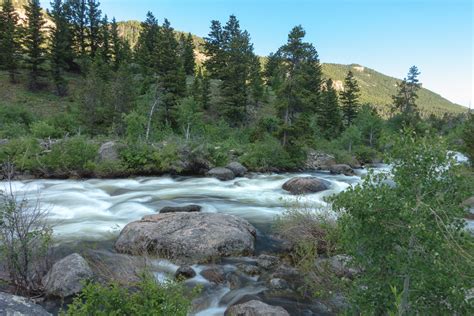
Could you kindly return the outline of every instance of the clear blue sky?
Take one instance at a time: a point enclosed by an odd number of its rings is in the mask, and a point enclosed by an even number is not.
[[[191,32],[204,37],[208,32],[211,19],[217,19],[225,22],[230,14],[235,14],[240,21],[242,27],[250,32],[256,53],[264,56],[275,50],[285,42],[288,31],[295,25],[300,24],[307,30],[307,40],[315,45],[323,62],[345,63],[357,63],[377,70],[383,73],[400,78],[404,77],[409,67],[416,64],[421,71],[421,80],[426,87],[455,102],[468,106],[473,99],[473,7],[472,0],[257,0],[102,0],[102,10],[110,17],[114,16],[119,20],[126,20],[130,19],[143,20],[147,11],[151,11],[162,21],[164,17],[168,18],[175,29]]]

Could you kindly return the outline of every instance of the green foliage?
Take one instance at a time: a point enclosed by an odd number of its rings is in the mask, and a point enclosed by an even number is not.
[[[358,112],[360,92],[360,89],[356,79],[350,70],[344,80],[344,91],[340,92],[342,107],[343,114],[345,121],[345,125],[350,126],[356,118]]]
[[[9,162],[16,166],[19,171],[33,171],[37,169],[38,165],[38,156],[41,151],[41,149],[37,140],[33,138],[24,137],[26,138],[19,138],[10,140],[5,144],[0,147],[0,161],[5,162]]]
[[[462,138],[464,142],[463,150],[467,155],[470,159],[471,163],[471,165],[474,165],[474,114],[470,113],[468,119],[465,123],[464,128],[462,132]]]
[[[41,78],[45,76],[44,69],[44,64],[46,60],[46,55],[45,42],[46,38],[43,29],[45,22],[41,9],[39,0],[32,0],[23,8],[25,8],[27,20],[27,24],[25,32],[24,42],[25,52],[27,56],[26,61],[29,71],[29,88],[33,91],[43,88],[44,82],[41,82]]]
[[[120,152],[121,159],[128,170],[137,171],[144,173],[161,173],[171,171],[181,171],[176,164],[179,159],[179,149],[176,141],[165,141],[164,144],[160,146],[155,146],[140,142],[133,144],[131,144]]]
[[[37,138],[57,138],[62,136],[60,131],[56,130],[54,126],[51,125],[44,121],[36,121],[30,126],[32,136],[36,137]]]
[[[363,314],[383,314],[391,308],[394,300],[391,288],[395,287],[402,291],[400,314],[404,315],[419,314],[469,314],[473,303],[466,300],[466,295],[472,285],[473,239],[465,230],[464,209],[460,205],[469,194],[469,184],[459,172],[459,168],[447,154],[446,147],[439,139],[416,138],[411,135],[406,134],[395,141],[391,155],[393,186],[387,179],[387,175],[382,174],[376,175],[370,174],[362,184],[350,188],[333,199],[333,206],[340,214],[339,224],[345,252],[354,257],[354,264],[361,266],[365,272],[352,285],[352,301],[354,309]]]
[[[50,172],[52,172],[60,176],[63,175],[68,176],[72,174],[81,174],[90,172],[91,166],[97,155],[98,145],[81,136],[75,136],[61,140],[52,146],[51,151],[42,156],[40,160],[43,166]]]
[[[240,159],[243,164],[253,170],[271,170],[275,168],[282,169],[293,169],[297,164],[291,157],[289,153],[284,149],[278,140],[270,136],[266,136],[261,140],[259,140],[254,143],[251,143],[246,147],[244,155]]]
[[[15,11],[11,0],[5,0],[1,7],[0,14],[0,67],[8,71],[11,83],[16,83],[18,70],[20,59],[21,44],[20,37],[20,28],[18,24],[19,20],[18,13]]]
[[[75,298],[72,304],[68,305],[67,310],[62,315],[86,316],[93,315],[149,315],[166,316],[170,315],[185,316],[190,312],[192,298],[197,294],[197,290],[193,290],[190,294],[182,284],[171,281],[160,284],[154,279],[152,275],[144,275],[141,281],[135,284],[133,291],[114,283],[107,285],[102,285],[99,283],[90,283],[86,285],[79,296]]]

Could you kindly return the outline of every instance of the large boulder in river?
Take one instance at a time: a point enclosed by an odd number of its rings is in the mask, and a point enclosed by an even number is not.
[[[348,165],[346,164],[335,164],[337,165],[332,165],[329,169],[331,174],[342,174],[348,176],[354,176],[355,174],[354,170]]]
[[[167,213],[186,212],[200,212],[202,208],[201,206],[192,204],[191,205],[181,206],[170,206],[164,207],[158,212],[162,214]]]
[[[244,176],[248,169],[238,162],[231,162],[225,167],[230,170],[234,173],[235,176],[240,177]]]
[[[227,309],[224,315],[227,316],[289,316],[290,314],[283,308],[279,306],[272,306],[257,300],[252,300],[245,303],[234,305]]]
[[[231,180],[235,178],[235,175],[232,170],[231,170],[227,168],[217,167],[218,168],[214,168],[208,171],[207,175],[218,179],[224,181]]]
[[[71,296],[80,292],[83,287],[83,280],[91,279],[93,277],[93,273],[87,262],[83,257],[76,253],[74,253],[62,259],[54,264],[51,269],[43,279],[42,281],[47,295],[61,297],[63,298]]]
[[[330,184],[326,181],[315,177],[294,177],[283,184],[282,188],[287,191],[291,192],[293,194],[297,194],[314,193],[329,189]]]
[[[332,165],[336,164],[336,161],[334,156],[318,151],[310,150],[307,155],[307,159],[305,163],[305,169],[312,170],[328,170]]]
[[[147,254],[162,257],[180,262],[195,263],[208,262],[219,257],[249,255],[253,253],[256,233],[255,228],[244,219],[232,215],[216,213],[180,213],[155,214],[143,217],[141,220],[130,223],[122,230],[115,245],[116,250],[122,253],[135,254]]]
[[[27,298],[14,295],[6,293],[0,292],[0,316],[50,316],[51,314],[47,312],[44,308],[36,304],[31,300]]]

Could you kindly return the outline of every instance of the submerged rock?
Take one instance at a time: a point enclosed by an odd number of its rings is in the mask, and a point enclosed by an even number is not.
[[[330,184],[327,181],[313,177],[296,177],[289,180],[283,184],[282,188],[287,191],[291,192],[293,194],[297,194],[314,193],[329,189]]]
[[[62,297],[62,298],[71,296],[80,292],[83,287],[82,281],[93,278],[93,273],[88,263],[83,257],[76,253],[74,253],[62,259],[54,264],[51,269],[43,279],[42,281],[46,294],[52,296]]]
[[[0,292],[0,315],[3,316],[50,316],[51,314],[47,312],[44,308],[36,304],[31,300],[27,298],[14,295],[2,292]]]
[[[158,212],[162,214],[164,213],[168,213],[185,212],[200,212],[202,208],[201,206],[191,204],[193,205],[179,206],[172,206],[164,207]]]
[[[233,172],[235,176],[240,177],[244,176],[247,172],[247,168],[246,168],[241,164],[238,162],[231,162],[225,167],[228,169],[232,171]]]
[[[343,174],[347,176],[354,176],[355,174],[354,170],[348,165],[346,164],[335,164],[337,165],[332,165],[329,169],[331,174]]]
[[[143,217],[141,220],[130,223],[122,230],[115,245],[118,252],[132,254],[148,254],[182,262],[203,263],[222,257],[230,256],[251,255],[254,251],[254,246],[256,231],[254,227],[245,220],[232,215],[216,213],[180,213],[155,214]]]
[[[257,261],[257,266],[263,269],[268,270],[278,265],[278,264],[280,260],[278,257],[264,254],[262,254],[258,256]]]
[[[235,178],[235,175],[232,170],[231,170],[227,168],[217,167],[218,168],[214,168],[208,171],[207,175],[218,179],[222,181],[224,181],[231,180]]]
[[[289,316],[289,313],[283,308],[279,306],[272,306],[257,300],[252,300],[245,303],[240,304],[229,307],[225,312],[225,316]]]

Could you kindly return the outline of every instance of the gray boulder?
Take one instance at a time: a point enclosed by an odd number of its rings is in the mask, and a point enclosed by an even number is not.
[[[114,141],[108,141],[110,142],[103,143],[100,147],[98,151],[99,162],[100,161],[117,161],[120,159],[119,154],[119,150],[124,146]]]
[[[361,272],[361,270],[355,267],[351,264],[352,258],[346,255],[337,255],[332,257],[326,258],[320,258],[316,259],[316,267],[323,270],[328,269],[339,277],[343,277],[352,278]]]
[[[247,168],[238,162],[231,162],[225,167],[228,169],[232,171],[236,177],[240,177],[244,176],[247,172]]]
[[[332,165],[336,164],[336,161],[334,156],[322,152],[311,150],[310,150],[307,155],[307,159],[305,163],[305,169],[312,170],[328,170]]]
[[[78,293],[82,290],[83,286],[81,281],[93,278],[93,273],[87,262],[83,257],[76,253],[74,253],[62,259],[54,264],[51,269],[43,279],[42,282],[47,295],[65,298],[63,297],[68,297]]]
[[[335,164],[337,165],[332,165],[329,169],[331,174],[342,174],[348,176],[354,176],[355,174],[354,170],[348,165],[344,164]]]
[[[227,168],[218,167],[216,168],[212,168],[212,169],[208,171],[207,175],[218,179],[222,181],[224,181],[231,180],[235,178],[235,175],[232,170],[231,170]]]
[[[116,242],[115,247],[118,252],[139,255],[144,253],[181,262],[207,262],[220,257],[247,255],[253,254],[256,232],[255,228],[244,219],[232,215],[216,213],[175,213],[156,214],[143,217],[141,220],[130,223],[123,228]]]
[[[330,183],[324,180],[313,177],[296,177],[289,180],[283,184],[282,188],[287,191],[291,192],[293,194],[299,194],[314,193],[326,190],[330,187]]]
[[[178,279],[187,279],[192,278],[196,276],[196,273],[192,267],[188,266],[180,266],[175,273],[175,278]]]
[[[262,254],[257,257],[257,261],[256,262],[258,267],[262,268],[263,269],[268,270],[278,265],[278,264],[280,260],[278,257],[264,254]]]
[[[86,251],[84,255],[92,270],[94,275],[99,281],[107,283],[110,282],[117,282],[123,284],[128,284],[140,281],[140,276],[143,272],[148,270],[152,264],[146,257],[126,255],[106,250],[96,250],[92,249]]]
[[[201,206],[197,205],[187,205],[185,206],[178,206],[174,207],[172,206],[164,207],[158,212],[162,214],[164,213],[168,213],[185,212],[200,212],[202,208]]]
[[[0,316],[50,316],[51,314],[47,312],[44,308],[36,304],[31,300],[27,298],[14,295],[2,292],[0,292]]]
[[[290,314],[283,308],[279,306],[272,306],[256,300],[252,300],[245,303],[240,304],[229,307],[225,312],[225,316],[289,316]]]

